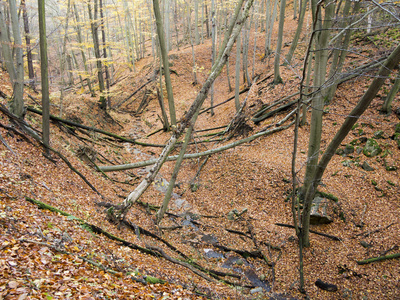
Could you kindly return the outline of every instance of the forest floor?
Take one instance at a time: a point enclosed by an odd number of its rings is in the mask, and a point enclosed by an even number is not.
[[[277,226],[276,223],[293,224],[289,195],[291,191],[291,166],[293,146],[293,127],[255,140],[205,158],[184,160],[167,214],[159,226],[155,224],[156,207],[160,206],[175,162],[166,162],[156,181],[130,210],[127,219],[134,228],[110,223],[100,202],[120,203],[148,173],[146,167],[103,174],[95,170],[93,162],[100,166],[138,162],[158,157],[163,147],[143,146],[109,137],[100,133],[64,125],[55,121],[51,123],[51,146],[62,154],[98,192],[98,194],[57,155],[51,152],[51,159],[46,158],[40,145],[13,125],[5,114],[0,113],[0,133],[3,140],[0,149],[0,299],[292,299],[301,299],[306,296],[298,292],[299,274],[298,241],[293,229]],[[367,157],[356,151],[346,157],[335,155],[325,173],[320,191],[336,196],[338,200],[329,202],[333,223],[312,226],[312,230],[339,237],[339,241],[311,233],[311,246],[304,251],[304,273],[307,296],[311,299],[400,299],[400,260],[394,259],[363,265],[356,264],[360,260],[399,252],[400,238],[400,151],[393,136],[400,117],[393,113],[388,116],[378,113],[389,86],[388,82],[345,140],[341,148],[352,142],[360,147],[379,130],[383,132],[377,140],[383,150],[379,156]],[[157,82],[152,82],[116,109],[104,113],[98,107],[98,100],[78,91],[71,91],[64,100],[62,118],[81,124],[98,128],[145,143],[163,145],[171,135],[162,131],[149,135],[162,127],[156,90]],[[271,85],[273,70],[273,55],[263,60],[264,38],[259,33],[254,64],[248,69],[261,77],[249,92],[241,94],[241,101],[248,97],[246,111],[247,137],[280,121],[290,111],[285,111],[255,125],[249,117],[263,104],[268,104],[298,91],[305,41],[301,43],[291,68],[280,67],[284,84]],[[172,79],[178,120],[190,106],[210,70],[210,41],[195,47],[199,84],[193,84],[191,47],[171,51]],[[340,85],[324,116],[322,146],[323,150],[370,83],[371,77],[359,76]],[[237,134],[232,140],[212,141],[213,136],[204,136],[224,129],[204,130],[228,125],[236,113],[233,100],[199,116],[188,153],[196,153],[226,145],[244,137]],[[159,64],[150,57],[137,61],[136,73],[121,72],[117,78],[123,78],[112,89],[112,105],[118,104],[150,79]],[[300,127],[296,170],[300,185],[305,170],[309,125]],[[224,70],[215,83],[214,104],[221,103],[233,95],[228,88],[227,77]],[[40,132],[41,117],[29,111],[24,119]],[[317,279],[338,286],[337,292],[322,291],[314,284]],[[1,71],[0,90],[7,95],[13,94],[5,72]],[[38,200],[69,214],[65,215],[40,208],[28,199]],[[40,96],[27,88],[33,99],[26,97],[26,104],[38,107]],[[51,113],[58,116],[60,112],[59,102],[56,96],[52,101]],[[99,233],[99,228],[125,241],[116,240]],[[148,97],[143,110],[136,112],[146,92]],[[374,171],[366,171],[361,167],[366,160]],[[285,36],[291,36],[296,27],[293,20],[290,29]],[[393,110],[400,110],[400,101],[394,100]],[[360,57],[353,58],[357,65],[366,59]],[[231,56],[231,71],[235,59],[235,48]],[[209,271],[198,271],[192,265],[201,266]],[[234,84],[234,75],[232,71],[229,77]],[[376,50],[368,57],[373,60]],[[203,107],[209,107],[209,98]]]

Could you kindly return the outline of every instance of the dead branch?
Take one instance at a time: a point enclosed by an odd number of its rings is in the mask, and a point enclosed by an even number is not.
[[[206,109],[202,110],[199,114],[199,115],[204,113],[210,110],[227,103],[228,102],[236,98],[234,97],[236,96],[233,96],[228,99],[220,103]],[[248,91],[249,89],[249,87],[246,88],[239,92],[239,96],[240,95]]]
[[[143,146],[156,147],[163,147],[166,145],[150,144],[136,141],[136,140],[131,139],[120,136],[117,135],[94,127],[91,127],[80,124],[67,120],[51,115],[50,116],[50,120],[61,122],[66,124],[72,126],[91,131],[100,133],[104,135],[109,136],[121,141],[135,144]],[[36,109],[32,107],[27,107],[27,110],[34,113],[42,115],[42,111]]]
[[[390,224],[385,227],[381,227],[375,230],[364,232],[361,233],[356,235],[357,236],[367,237],[372,234],[379,232],[383,230],[385,230],[392,226],[392,225],[396,224],[395,222]]]
[[[196,158],[200,157],[213,154],[224,151],[231,148],[238,146],[244,143],[248,143],[262,136],[275,133],[288,128],[295,123],[291,121],[291,123],[285,126],[280,127],[276,127],[272,129],[268,130],[263,130],[253,135],[243,139],[234,142],[218,148],[209,150],[202,152],[190,154],[185,154],[183,159]],[[153,159],[136,163],[120,165],[110,166],[99,166],[100,169],[105,172],[118,171],[137,168],[152,165],[156,163],[157,159]],[[165,161],[173,161],[177,159],[178,155],[173,156],[168,156]]]
[[[381,261],[389,259],[400,258],[400,253],[396,253],[394,254],[385,256],[375,257],[359,261],[355,261],[360,265],[367,264],[379,261]]]
[[[141,86],[130,95],[126,98],[125,99],[118,103],[111,107],[114,109],[116,109],[131,98],[142,89],[148,84],[152,82],[154,80],[152,79],[149,80]]]

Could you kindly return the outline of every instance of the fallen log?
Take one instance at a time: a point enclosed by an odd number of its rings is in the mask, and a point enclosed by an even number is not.
[[[394,254],[393,254],[385,256],[375,257],[359,261],[357,261],[357,264],[361,265],[366,264],[372,263],[377,261],[381,261],[389,259],[400,258],[400,253],[396,253]]]

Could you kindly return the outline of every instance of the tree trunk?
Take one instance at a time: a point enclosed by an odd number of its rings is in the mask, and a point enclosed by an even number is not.
[[[92,9],[90,1],[88,3],[88,8],[89,18],[91,22],[91,29],[96,60],[97,71],[99,84],[100,96],[99,104],[101,109],[105,110],[107,107],[106,99],[104,95],[104,90],[105,90],[103,74],[102,69],[102,65],[100,52],[100,48],[98,34],[98,24],[97,16],[98,8],[98,4],[97,0],[94,0],[94,12],[92,15]]]
[[[28,75],[30,82],[30,84],[31,88],[35,90],[35,76],[33,67],[32,56],[31,42],[29,25],[28,14],[27,12],[25,0],[21,0],[21,4],[23,11],[23,17],[24,25],[25,37],[27,56]]]
[[[316,191],[312,181],[315,175],[320,149],[322,130],[322,119],[324,103],[324,92],[320,90],[316,92],[312,101],[312,110],[309,141],[306,170],[302,194],[306,195],[310,194],[315,195]],[[330,31],[328,30],[331,26],[333,17],[334,17],[335,7],[332,2],[325,7],[324,23],[321,25],[322,15],[320,9],[317,9],[317,13],[316,17],[317,21],[317,30],[322,30],[317,33],[315,47],[319,47],[316,52],[315,59],[315,68],[313,86],[320,88],[325,82],[326,70],[328,55],[328,50],[327,50],[329,34]],[[309,238],[308,233],[309,229],[310,217],[311,203],[313,199],[309,200],[304,197],[304,205],[302,217],[303,239],[303,246],[308,247],[309,245]],[[320,3],[317,7],[321,8]]]
[[[5,5],[0,3],[0,37],[2,54],[4,58],[5,64],[12,86],[14,86],[14,82],[16,81],[16,71],[13,59],[13,56],[11,46],[11,41],[9,35],[9,31],[7,27],[6,28],[5,13]]]
[[[382,111],[387,114],[390,114],[391,112],[391,106],[392,102],[396,95],[399,90],[400,86],[400,73],[399,71],[398,76],[395,80],[390,91],[386,97],[386,98],[382,107]]]
[[[199,5],[198,0],[194,0],[195,4],[195,44],[198,45],[199,45],[200,41],[199,36],[198,19],[199,11]]]
[[[107,61],[107,56],[106,37],[105,31],[104,20],[103,5],[102,0],[99,0],[100,16],[100,18],[101,22],[100,22],[102,37],[103,57],[105,61],[105,77],[106,81],[107,97],[107,102],[106,106],[111,107],[111,103],[110,94],[109,89],[110,91],[110,75],[108,66]]]
[[[15,51],[16,61],[16,76],[15,80],[13,84],[13,99],[10,107],[10,111],[18,117],[23,118],[25,112],[24,109],[23,91],[24,85],[24,72],[23,55],[23,51],[21,35],[19,27],[19,23],[16,5],[16,0],[9,0],[9,5],[13,36],[14,38]]]
[[[293,38],[291,46],[287,55],[286,56],[286,60],[285,64],[290,64],[295,50],[297,48],[298,42],[298,41],[303,30],[304,19],[308,0],[302,0],[301,8],[298,21],[298,25],[296,30],[295,35]],[[294,0],[295,3],[298,0]]]
[[[365,93],[354,108],[348,115],[348,116],[339,130],[328,146],[317,166],[315,174],[311,181],[313,186],[313,187],[308,190],[304,200],[304,205],[311,206],[312,201],[317,187],[321,181],[322,177],[327,166],[337,149],[341,144],[359,118],[365,111],[375,97],[390,73],[400,62],[400,44],[390,55]],[[303,220],[303,235],[306,240],[303,244],[308,247],[309,243],[309,217],[306,225]],[[306,208],[304,206],[303,215]]]
[[[81,28],[79,24],[80,22],[78,11],[76,4],[74,2],[74,10],[75,16],[77,37],[80,49],[85,71],[87,75],[87,79],[86,79],[88,87],[92,97],[95,97],[95,93],[93,88],[92,87],[89,70],[86,58],[85,52],[84,52],[82,47],[83,43]]]
[[[237,38],[236,45],[236,55],[235,74],[235,104],[236,112],[238,112],[240,108],[239,89],[240,91],[240,69],[241,45],[241,39],[240,34]]]
[[[212,46],[211,56],[212,66],[213,66],[215,62],[216,52],[216,26],[215,7],[215,0],[211,0],[211,24]],[[215,115],[214,114],[214,108],[213,110],[214,102],[214,83],[212,83],[210,95],[210,100],[211,116]]]
[[[176,117],[174,101],[171,81],[169,68],[168,53],[166,42],[164,36],[161,14],[158,0],[153,0],[153,7],[156,20],[157,32],[159,43],[164,70],[165,82],[167,90],[169,109],[171,125],[176,126]]]
[[[279,27],[278,31],[277,44],[275,53],[274,68],[274,78],[273,83],[275,84],[279,84],[283,82],[281,77],[280,74],[280,59],[283,40],[283,34],[284,24],[285,14],[286,0],[281,0],[280,7]]]
[[[49,156],[50,136],[50,108],[49,93],[48,70],[47,45],[46,31],[45,12],[45,0],[38,0],[39,25],[40,43],[41,72],[42,98],[42,140],[45,147],[45,154]]]

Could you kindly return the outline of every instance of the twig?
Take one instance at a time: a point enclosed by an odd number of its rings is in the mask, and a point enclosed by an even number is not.
[[[0,139],[1,141],[5,146],[8,150],[16,156],[17,156],[17,155],[8,144],[4,139],[1,134],[0,132]]]
[[[375,233],[379,232],[383,230],[385,230],[392,226],[393,225],[397,223],[392,223],[390,224],[385,227],[381,227],[377,229],[372,231],[364,232],[361,233],[356,235],[356,236],[360,236],[367,237],[372,234]]]

